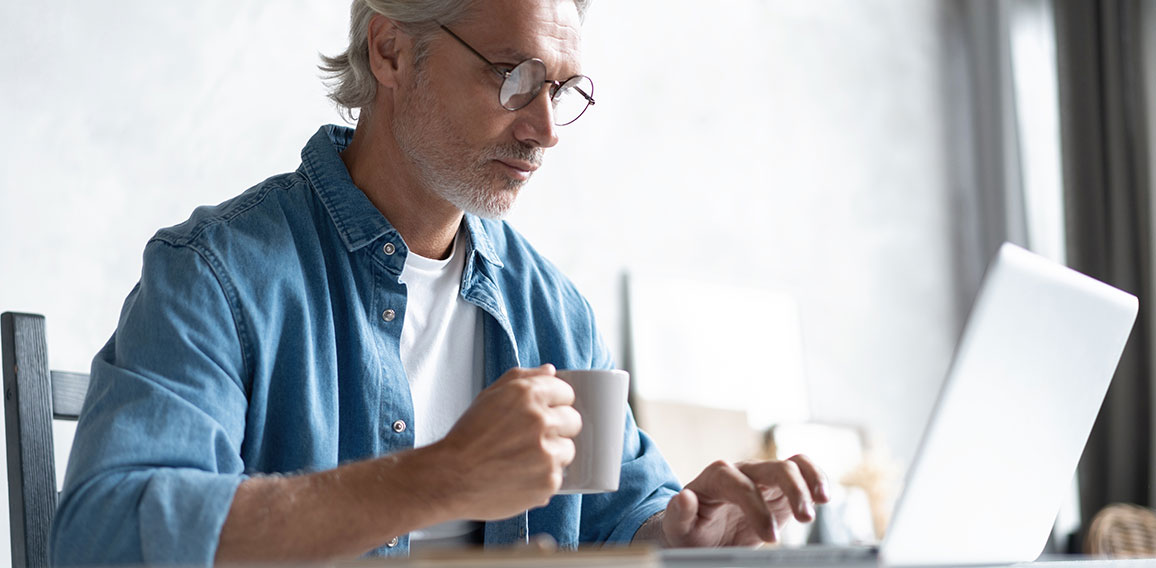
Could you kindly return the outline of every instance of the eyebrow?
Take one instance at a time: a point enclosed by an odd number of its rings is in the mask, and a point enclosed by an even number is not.
[[[536,56],[530,55],[510,47],[502,47],[498,48],[493,48],[489,55],[478,53],[495,65],[512,68],[524,61],[531,59],[541,59]],[[581,70],[579,72],[564,79],[560,79],[563,81],[581,74]],[[450,34],[457,37],[455,33],[447,28]],[[464,44],[471,49],[476,49],[468,44]],[[549,73],[550,69],[548,66],[547,70]],[[459,38],[459,41],[465,41]]]
[[[534,58],[534,56],[528,55],[522,52],[508,48],[495,50],[495,56],[491,58],[495,64],[514,66],[523,61]]]
[[[490,59],[497,65],[513,67],[525,60],[532,59],[542,59],[535,56],[528,55],[515,49],[507,48],[495,50],[496,56]],[[558,80],[563,81],[568,79],[583,74],[579,68],[578,72]],[[558,70],[547,66],[547,72]]]

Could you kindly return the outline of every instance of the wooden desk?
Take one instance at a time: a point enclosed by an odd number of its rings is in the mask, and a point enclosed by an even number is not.
[[[479,550],[431,552],[406,559],[370,559],[336,564],[340,568],[379,568],[383,567],[416,568],[579,568],[740,568],[763,567],[790,568],[798,566],[802,568],[866,568],[879,566],[873,559],[824,565],[816,564],[767,563],[765,558],[756,560],[754,556],[736,556],[729,561],[723,560],[718,556],[706,555],[696,561],[689,561],[684,556],[672,562],[664,558],[663,551],[644,547],[630,547],[611,549],[585,549],[577,551],[546,552],[529,549],[516,549],[497,551],[483,551]],[[1071,557],[1048,557],[1029,563],[999,565],[989,568],[1123,568],[1156,566],[1156,559],[1115,560]],[[958,568],[951,566],[942,566],[936,568]]]

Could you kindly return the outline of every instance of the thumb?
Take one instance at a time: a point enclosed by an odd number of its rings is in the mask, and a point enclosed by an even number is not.
[[[698,511],[699,502],[694,490],[685,489],[670,499],[664,515],[663,530],[669,542],[677,546],[682,542],[685,536],[689,534],[694,527]]]

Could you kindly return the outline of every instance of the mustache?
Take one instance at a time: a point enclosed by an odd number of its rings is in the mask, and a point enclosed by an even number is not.
[[[536,167],[540,167],[543,161],[545,149],[521,144],[494,146],[490,153],[494,159],[506,159],[524,161],[529,163]]]

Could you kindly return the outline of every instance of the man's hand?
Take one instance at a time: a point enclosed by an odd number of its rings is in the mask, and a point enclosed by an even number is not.
[[[506,518],[527,509],[546,505],[562,484],[563,468],[575,458],[574,439],[582,427],[580,415],[572,406],[575,397],[572,387],[555,376],[555,367],[547,364],[533,369],[515,368],[507,372],[497,381],[483,391],[442,441],[436,444],[448,467],[458,472],[454,487],[446,487],[458,497],[454,500],[461,505],[456,518],[487,520]]]
[[[711,464],[670,501],[662,519],[662,536],[666,545],[676,547],[731,546],[748,546],[778,541],[778,529],[792,517],[803,523],[815,520],[814,504],[828,502],[825,476],[807,457],[797,455],[782,461],[763,461],[732,464],[720,461]]]
[[[526,509],[546,504],[561,485],[563,468],[574,459],[573,437],[581,430],[581,418],[572,405],[575,396],[571,387],[556,376],[552,365],[530,369],[513,369],[483,391],[444,439],[432,445],[342,465],[332,470],[291,476],[250,477],[239,485],[219,539],[216,563],[321,563],[337,558],[355,558],[399,535],[452,519],[492,520],[510,517]]]

